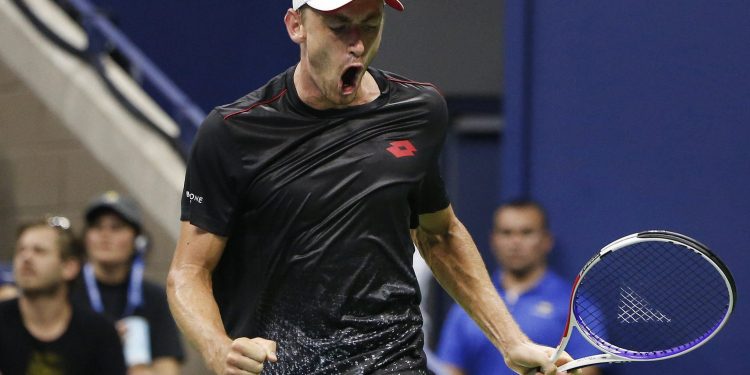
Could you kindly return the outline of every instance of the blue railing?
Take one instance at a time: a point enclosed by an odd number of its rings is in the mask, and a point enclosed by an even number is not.
[[[63,40],[35,16],[23,0],[14,0],[24,14],[47,36],[66,50],[84,58],[96,68],[114,94],[137,116],[157,131],[185,158],[199,126],[206,114],[182,91],[135,45],[105,16],[88,0],[57,0],[56,3],[74,16],[84,29],[88,37],[88,45],[84,51],[79,51]],[[145,89],[147,83],[152,96],[159,95],[153,98],[175,122],[179,129],[179,136],[175,138],[157,127],[122,95],[107,78],[101,59],[109,54],[114,50],[125,59],[132,78]]]

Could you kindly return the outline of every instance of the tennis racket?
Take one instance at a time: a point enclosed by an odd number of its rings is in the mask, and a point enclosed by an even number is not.
[[[728,320],[736,302],[736,289],[734,280],[725,264],[704,245],[684,235],[667,231],[645,231],[621,238],[609,244],[587,262],[576,278],[571,295],[569,314],[562,339],[552,359],[553,363],[565,349],[575,325],[583,337],[604,353],[578,359],[559,367],[559,371],[568,371],[596,364],[661,360],[682,355],[696,349],[715,336]]]

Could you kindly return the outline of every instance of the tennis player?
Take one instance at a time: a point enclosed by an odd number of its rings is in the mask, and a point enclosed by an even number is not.
[[[181,233],[169,274],[168,289],[169,303],[179,326],[216,374],[401,374],[428,374],[423,347],[418,284],[411,266],[414,240],[439,281],[476,321],[515,371],[525,373],[537,367],[543,374],[555,374],[556,366],[548,360],[553,349],[535,345],[521,332],[496,293],[470,235],[453,213],[437,166],[448,123],[445,101],[433,86],[370,67],[380,45],[386,5],[400,11],[404,6],[397,0],[296,0],[283,17],[290,39],[300,47],[300,61],[258,89],[228,105],[215,108],[202,124],[189,159],[182,199]]]

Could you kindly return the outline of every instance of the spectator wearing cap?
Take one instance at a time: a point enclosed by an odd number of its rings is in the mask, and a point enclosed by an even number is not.
[[[23,224],[18,228],[13,258],[13,271],[19,294],[18,298],[0,302],[0,373],[6,375],[51,374],[100,375],[124,375],[126,371],[121,341],[116,331],[108,320],[99,315],[73,306],[68,298],[70,285],[80,271],[80,254],[75,237],[69,227],[70,221],[63,217],[52,217]]]
[[[78,284],[72,295],[73,302],[104,315],[115,323],[124,343],[124,352],[130,375],[141,374],[179,374],[184,355],[179,334],[168,307],[164,287],[143,278],[144,258],[147,247],[147,241],[143,231],[142,215],[138,204],[131,198],[109,190],[93,199],[85,210],[85,226],[83,238],[88,262],[83,267],[82,282]]]

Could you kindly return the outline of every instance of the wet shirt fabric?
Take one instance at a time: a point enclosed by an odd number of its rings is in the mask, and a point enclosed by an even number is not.
[[[370,68],[382,94],[371,103],[342,109],[316,110],[304,104],[295,92],[292,67],[237,102],[214,109],[200,128],[188,164],[182,200],[182,220],[229,240],[213,275],[214,293],[229,337],[262,337],[277,341],[279,362],[264,366],[267,374],[329,374],[426,373],[419,306],[420,294],[412,266],[413,245],[408,232],[418,224],[418,215],[445,209],[449,203],[438,168],[438,158],[443,144],[448,120],[444,99],[432,86]]]
[[[125,375],[126,371],[121,343],[114,326],[104,318],[89,312],[74,308],[68,327],[60,337],[51,341],[42,341],[35,338],[24,326],[17,299],[0,302],[0,372],[4,375],[50,374],[57,375],[99,375],[104,374]]]

